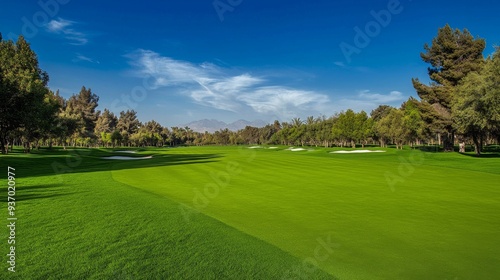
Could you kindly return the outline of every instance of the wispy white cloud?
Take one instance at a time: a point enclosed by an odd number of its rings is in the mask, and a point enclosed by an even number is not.
[[[140,75],[145,75],[153,77],[153,88],[168,87],[177,87],[180,92],[188,96],[196,103],[218,109],[236,112],[247,109],[263,114],[271,114],[285,118],[294,117],[307,110],[310,114],[320,113],[321,106],[329,102],[328,96],[320,93],[291,88],[279,85],[273,85],[263,77],[257,77],[247,73],[233,74],[230,68],[222,68],[216,65],[209,63],[196,64],[161,56],[157,53],[147,50],[139,50],[128,56]]]
[[[92,63],[100,64],[100,62],[99,61],[88,57],[81,54],[77,53],[75,58],[71,61],[76,62],[80,62],[82,61]]]
[[[357,96],[354,98],[345,98],[337,100],[334,100],[336,110],[338,111],[345,110],[349,108],[355,111],[359,111],[363,110],[368,113],[380,105],[385,105],[398,106],[406,97],[402,92],[396,91],[392,91],[387,94],[382,94],[373,92],[369,90],[363,90],[358,92]]]
[[[398,101],[402,101],[404,98],[403,93],[402,93],[398,91],[392,91],[388,94],[384,95],[385,94],[374,93],[369,90],[364,90],[359,93],[359,97],[363,100],[381,104],[390,103]]]
[[[73,27],[76,23],[76,22],[60,18],[56,19],[52,19],[46,26],[47,31],[52,33],[59,34],[63,35],[66,39],[70,41],[70,44],[75,45],[84,45],[88,43],[87,35],[79,31],[76,31]]]
[[[72,25],[74,22],[66,20],[60,18],[57,20],[51,20],[47,25],[47,29],[51,32],[57,33],[62,32],[68,27]]]
[[[343,62],[337,61],[335,62],[334,63],[334,64],[340,67],[346,67],[345,63]]]
[[[187,62],[174,60],[168,57],[163,57],[154,52],[146,50],[137,50],[135,53],[128,55],[133,65],[138,69],[140,74],[154,77],[154,82],[153,86],[157,88],[160,87],[187,84],[193,83],[197,80],[204,81],[209,79],[207,75],[209,71],[204,70],[208,65],[197,65]]]
[[[386,104],[395,106],[405,98],[404,94],[398,91],[393,91],[383,94],[368,90],[358,91],[352,98],[340,97],[346,94],[331,94],[331,98],[325,93],[295,88],[277,84],[271,75],[257,76],[253,74],[237,72],[231,68],[206,62],[198,64],[166,57],[149,50],[138,50],[126,56],[133,66],[138,77],[147,77],[152,89],[158,89],[167,87],[172,91],[188,97],[195,103],[212,108],[239,113],[247,113],[251,112],[264,116],[283,119],[287,119],[312,115],[331,114],[350,108],[356,111],[364,110],[368,112],[382,104]]]
[[[329,102],[328,96],[309,91],[287,88],[279,86],[268,86],[258,88],[251,92],[242,95],[238,98],[243,101],[257,112],[265,114],[269,114],[274,113],[282,117],[290,118],[309,112],[321,112],[321,106]]]

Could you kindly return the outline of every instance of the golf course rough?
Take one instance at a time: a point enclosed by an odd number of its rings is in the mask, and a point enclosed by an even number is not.
[[[188,147],[172,149],[148,149],[126,154],[132,157],[153,157],[145,160],[101,160],[104,156],[126,156],[111,150],[69,151],[40,151],[30,155],[15,153],[0,157],[1,170],[7,170],[7,165],[16,168],[16,216],[16,273],[8,272],[6,261],[0,279],[348,279],[495,279],[499,274],[500,222],[498,215],[500,208],[500,157],[479,158],[453,153],[425,153],[420,151],[387,149],[374,153],[330,153],[341,150],[313,148],[315,152],[301,151],[293,152],[284,147],[264,148],[222,147]],[[1,194],[1,208],[7,210],[7,191]],[[1,251],[5,257],[9,249],[5,238]],[[392,186],[387,182],[387,173],[397,178]],[[4,236],[8,236],[8,228],[4,226]]]

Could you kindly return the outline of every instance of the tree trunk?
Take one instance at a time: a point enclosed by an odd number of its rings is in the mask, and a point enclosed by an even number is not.
[[[24,145],[25,151],[25,153],[30,153],[31,151],[31,144],[28,140],[27,143],[26,141]]]
[[[2,154],[6,154],[8,153],[8,149],[7,151],[5,144],[4,139],[1,139],[0,142],[0,149]]]
[[[481,145],[480,140],[476,134],[474,133],[472,138],[473,138],[475,153],[476,155],[480,155],[481,153]]]
[[[480,151],[482,151],[484,146],[484,141],[482,133],[480,136],[480,144],[479,142],[480,147]]]
[[[453,130],[452,129],[451,134],[450,138],[451,136],[450,142],[451,146],[450,149],[453,153],[454,149],[455,139],[455,131]]]

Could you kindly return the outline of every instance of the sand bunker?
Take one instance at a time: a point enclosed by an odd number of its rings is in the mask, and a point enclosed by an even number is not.
[[[278,147],[270,147],[267,149],[278,149]]]
[[[152,156],[140,157],[136,157],[118,156],[111,156],[109,157],[102,157],[102,159],[120,160],[139,160],[148,159],[152,159]]]
[[[304,151],[307,149],[301,148],[292,148],[289,150],[293,152],[298,151]]]
[[[130,153],[133,154],[138,152],[136,151],[134,151],[124,150],[122,151],[115,151],[113,152],[120,153]]]
[[[259,149],[263,147],[260,146],[254,146],[250,147],[247,148],[251,149]]]
[[[350,151],[342,150],[340,151],[334,151],[329,153],[338,153],[342,154],[349,153],[375,153],[386,152],[382,150],[354,150]]]

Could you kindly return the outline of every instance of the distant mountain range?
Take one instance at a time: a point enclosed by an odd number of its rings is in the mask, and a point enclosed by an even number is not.
[[[212,133],[221,129],[227,128],[232,131],[236,131],[244,128],[247,126],[259,127],[263,127],[267,125],[267,123],[261,120],[256,120],[251,122],[246,120],[239,120],[228,124],[224,122],[213,119],[209,120],[210,119],[204,119],[202,120],[194,121],[182,126],[187,126],[196,132],[200,132],[202,133],[206,131]]]

